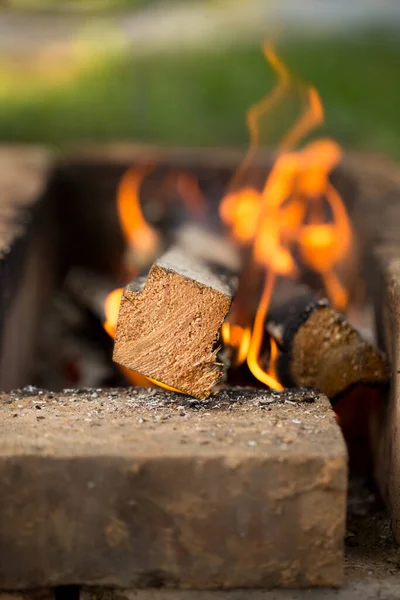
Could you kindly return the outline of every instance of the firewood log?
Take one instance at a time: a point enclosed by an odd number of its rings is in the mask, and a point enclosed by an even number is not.
[[[230,308],[236,284],[236,278],[227,268],[212,266],[204,260],[191,256],[189,249],[182,250],[179,246],[175,246],[154,263],[144,283],[135,280],[125,287],[120,307],[113,357],[114,361],[123,366],[199,399],[208,397],[214,385],[222,378],[224,370],[217,357],[219,332]]]
[[[277,340],[281,349],[277,367],[280,379],[285,385],[313,387],[326,394],[331,400],[335,400],[350,388],[359,384],[378,385],[387,384],[390,374],[386,357],[368,341],[364,340],[357,330],[349,323],[345,316],[334,309],[327,299],[319,297],[304,285],[285,283],[286,287],[292,285],[291,299],[281,302],[273,301],[267,320],[267,329]]]

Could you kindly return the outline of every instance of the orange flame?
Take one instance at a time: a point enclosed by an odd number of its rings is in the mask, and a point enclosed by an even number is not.
[[[270,387],[282,390],[275,371],[277,348],[276,342],[270,337],[270,356],[268,370],[261,367],[260,360],[266,318],[275,281],[277,275],[297,277],[301,266],[295,260],[294,249],[298,249],[303,265],[319,273],[331,300],[338,308],[344,309],[347,303],[347,292],[337,273],[337,268],[349,251],[351,243],[351,227],[342,199],[329,180],[329,175],[341,158],[341,149],[333,140],[320,139],[307,144],[302,150],[293,150],[300,140],[323,122],[324,116],[322,103],[316,88],[305,83],[295,81],[284,64],[269,45],[264,45],[264,55],[278,75],[279,81],[273,92],[250,109],[247,116],[250,139],[249,151],[231,183],[230,191],[221,202],[220,215],[235,240],[240,244],[251,246],[253,259],[265,269],[265,283],[248,344],[241,343],[247,327],[241,327],[242,336],[232,342],[231,333],[235,326],[234,322],[226,325],[222,332],[224,342],[241,352],[241,360],[245,349],[248,366],[255,377]],[[279,145],[279,155],[268,176],[263,189],[259,191],[251,187],[239,185],[241,178],[253,160],[259,144],[259,121],[291,90],[298,92],[305,103],[304,110]]]
[[[159,245],[159,238],[157,233],[148,223],[144,217],[140,204],[139,191],[143,180],[149,169],[130,168],[124,174],[120,182],[117,194],[117,208],[121,227],[127,246],[133,249],[137,255],[137,262],[140,264],[149,262],[156,252]]]
[[[221,333],[225,344],[235,349],[236,351],[236,355],[234,363],[236,367],[240,365],[246,360],[251,340],[251,329],[249,326],[244,328],[239,325],[233,325],[227,322],[225,322],[222,327]]]
[[[118,317],[119,308],[121,301],[123,293],[123,288],[117,288],[110,293],[107,297],[105,303],[104,309],[105,313],[105,321],[103,325],[106,331],[110,337],[114,338],[115,336]]]

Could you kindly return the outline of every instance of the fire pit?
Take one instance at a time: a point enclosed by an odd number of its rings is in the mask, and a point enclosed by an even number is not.
[[[0,588],[14,590],[75,585],[131,587],[238,588],[331,586],[343,582],[343,548],[345,533],[348,455],[337,420],[345,436],[352,470],[368,467],[371,452],[397,528],[395,396],[387,409],[385,402],[390,373],[386,357],[367,336],[372,332],[364,307],[376,305],[378,318],[384,318],[392,347],[397,277],[395,265],[377,261],[376,221],[379,210],[363,177],[365,164],[350,157],[340,163],[341,151],[331,140],[318,140],[295,152],[296,141],[322,119],[322,107],[315,89],[307,85],[300,89],[308,104],[303,116],[283,141],[278,156],[255,155],[257,105],[248,115],[253,144],[243,163],[235,152],[168,150],[122,145],[82,149],[53,158],[36,149],[0,155],[4,204],[12,218],[5,231],[0,274],[2,281],[0,467],[3,489],[0,499]],[[366,264],[386,275],[390,311],[381,290],[372,289],[377,276],[364,277]],[[368,224],[359,217],[367,201],[373,208]],[[385,176],[369,173],[380,194]],[[270,50],[266,53],[279,72],[282,67]],[[395,365],[395,350],[388,353]],[[363,281],[369,285],[363,298]]]

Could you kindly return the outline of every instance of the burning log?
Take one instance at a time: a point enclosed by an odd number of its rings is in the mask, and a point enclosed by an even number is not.
[[[228,269],[215,267],[175,246],[154,263],[146,280],[134,280],[125,287],[120,306],[113,358],[118,364],[180,391],[201,399],[209,396],[213,387],[223,377],[223,365],[217,360],[219,332],[231,306],[235,285],[235,278]]]
[[[281,347],[281,352],[278,359],[277,370],[282,382],[289,385],[312,387],[321,391],[333,401],[353,386],[361,384],[386,384],[389,380],[389,369],[385,356],[369,342],[363,339],[357,330],[325,299],[320,299],[305,286],[293,283],[291,299],[279,305],[275,302],[271,307],[267,323],[267,329],[278,342]]]

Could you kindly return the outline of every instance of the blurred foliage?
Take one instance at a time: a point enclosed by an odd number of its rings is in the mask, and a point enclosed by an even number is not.
[[[41,78],[36,71],[30,79],[24,72],[18,79],[18,66],[10,67],[0,63],[0,138],[4,140],[40,142],[62,144],[77,140],[133,139],[180,145],[246,145],[248,138],[245,123],[245,111],[272,88],[276,79],[257,45],[217,47],[207,50],[170,52],[152,56],[132,57],[126,48],[89,61],[80,55],[73,61],[55,62]],[[365,34],[350,38],[326,37],[322,39],[293,39],[279,45],[278,50],[292,71],[317,86],[325,106],[326,124],[320,133],[331,135],[345,146],[365,148],[385,152],[400,158],[400,123],[397,105],[400,89],[398,73],[400,61],[400,40],[392,36]]]
[[[5,0],[2,5],[9,8],[27,10],[65,10],[82,11],[92,10],[96,11],[113,9],[118,8],[128,8],[148,5],[148,0]]]

